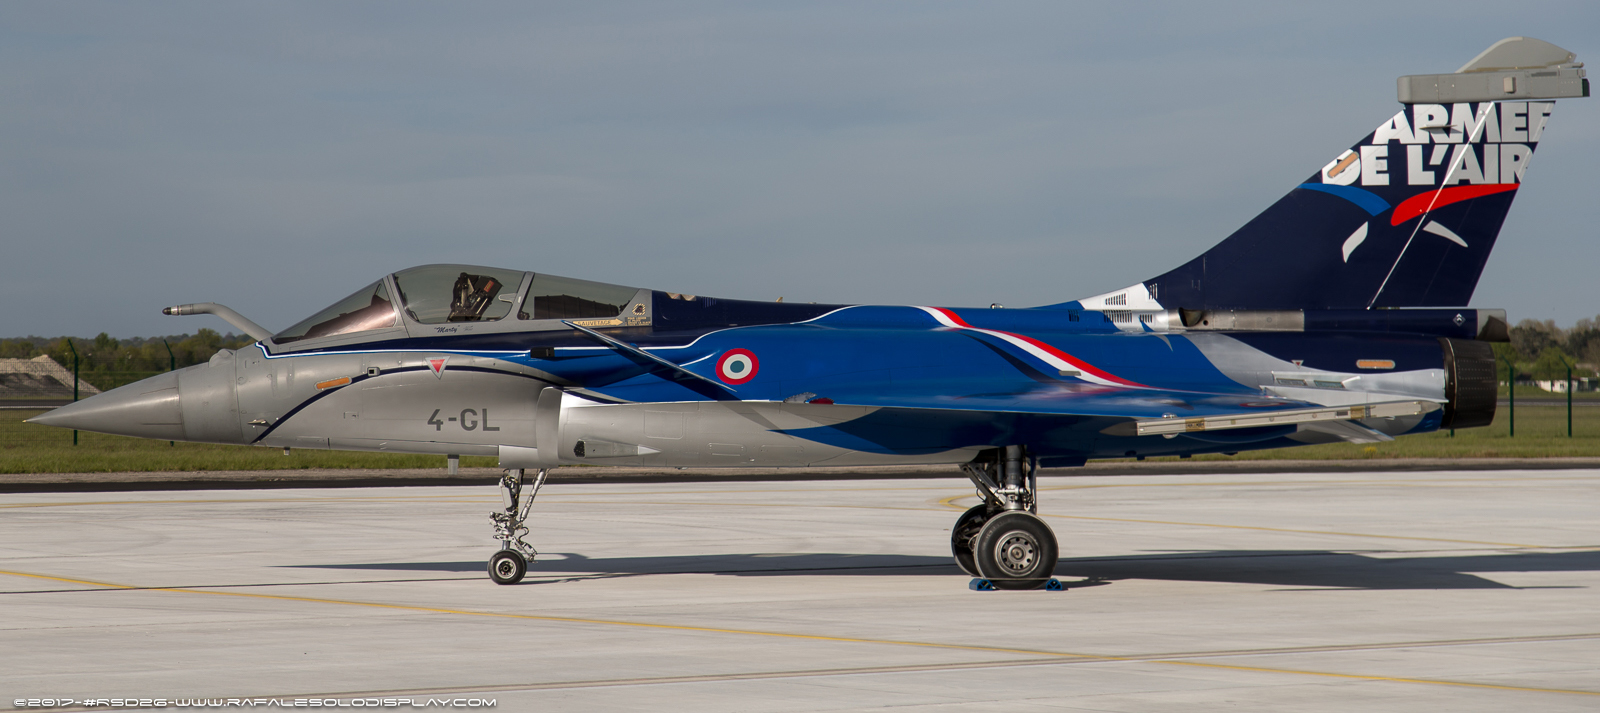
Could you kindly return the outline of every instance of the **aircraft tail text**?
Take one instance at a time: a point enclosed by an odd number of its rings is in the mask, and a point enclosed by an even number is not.
[[[1500,41],[1453,74],[1400,77],[1400,97],[1404,107],[1348,149],[1334,155],[1319,170],[1218,245],[1180,267],[1131,287],[1078,301],[1082,309],[1157,309],[1354,309],[1467,306],[1554,109],[1556,97],[1588,97],[1588,80],[1572,53],[1537,39],[1515,37]]]

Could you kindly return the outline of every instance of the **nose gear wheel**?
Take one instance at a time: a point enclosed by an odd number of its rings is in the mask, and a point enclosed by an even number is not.
[[[526,572],[527,562],[520,553],[515,550],[501,550],[489,559],[488,570],[492,580],[498,584],[514,584],[522,580]]]

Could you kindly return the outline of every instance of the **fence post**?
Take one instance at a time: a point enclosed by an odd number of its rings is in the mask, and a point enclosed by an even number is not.
[[[169,371],[175,371],[175,356],[166,339],[162,338],[162,342],[169,354]],[[175,441],[169,441],[169,447],[175,447]]]
[[[1568,429],[1568,437],[1572,439],[1573,433],[1573,401],[1572,390],[1573,386],[1572,381],[1572,368],[1570,364],[1566,366],[1567,372],[1567,395],[1568,417],[1567,421]]]
[[[1515,377],[1514,360],[1508,357],[1507,362],[1508,386],[1509,412],[1509,436],[1514,438],[1515,432],[1515,401],[1514,397]]]
[[[73,402],[79,401],[79,357],[70,338],[65,338],[66,343],[73,356]],[[78,430],[74,429],[73,434],[73,445],[77,447],[79,440]]]

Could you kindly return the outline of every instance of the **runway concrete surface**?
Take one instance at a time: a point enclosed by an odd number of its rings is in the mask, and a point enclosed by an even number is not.
[[[1098,711],[1591,711],[1600,709],[1600,470],[1057,477],[1041,480],[1042,510],[1062,544],[1061,591],[979,592],[949,561],[949,527],[976,498],[961,479],[690,483],[578,483],[549,486],[536,503],[530,540],[545,554],[520,586],[495,586],[483,571],[493,547],[487,514],[500,501],[491,487],[11,494],[0,496],[0,698],[391,697],[495,700],[498,710],[647,711],[1033,710]]]

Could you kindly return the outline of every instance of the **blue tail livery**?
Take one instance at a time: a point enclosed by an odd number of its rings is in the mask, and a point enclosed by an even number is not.
[[[1355,145],[1331,155],[1323,166],[1224,241],[1189,262],[1126,290],[1135,303],[1193,309],[1273,309],[1451,307],[1467,305],[1554,110],[1556,97],[1588,96],[1588,82],[1572,53],[1529,37],[1503,40],[1453,74],[1401,78],[1403,109],[1383,120]],[[1084,306],[1101,307],[1110,293],[1081,301]],[[1518,67],[1538,66],[1539,71],[1522,78]],[[1424,84],[1432,91],[1407,91]]]

